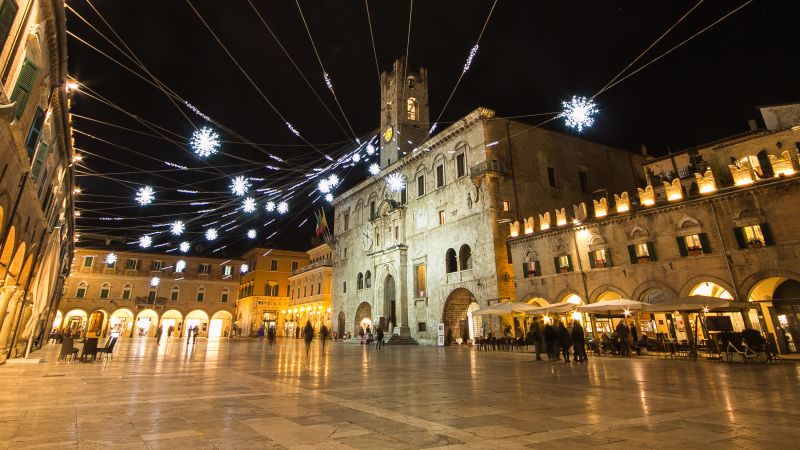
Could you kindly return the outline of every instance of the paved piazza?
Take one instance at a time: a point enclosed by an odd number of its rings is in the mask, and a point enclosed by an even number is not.
[[[0,382],[4,386],[0,416],[0,441],[3,447],[158,448],[459,448],[586,447],[602,445],[614,448],[680,447],[729,448],[754,447],[798,447],[800,365],[790,362],[768,365],[729,365],[715,362],[667,361],[644,359],[592,358],[587,365],[537,362],[527,353],[479,352],[462,348],[388,347],[380,351],[353,344],[331,343],[323,354],[317,341],[308,360],[302,341],[279,340],[274,348],[253,340],[199,340],[195,349],[178,340],[158,349],[152,339],[123,341],[112,363],[56,363],[57,345],[37,353],[48,361],[38,365],[0,366]]]

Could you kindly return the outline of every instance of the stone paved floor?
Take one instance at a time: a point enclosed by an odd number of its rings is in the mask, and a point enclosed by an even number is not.
[[[720,363],[637,359],[595,358],[582,365],[532,361],[531,354],[478,352],[462,348],[390,347],[378,351],[351,344],[331,343],[323,354],[317,341],[308,360],[301,342],[281,339],[273,349],[252,340],[200,340],[195,348],[178,341],[157,348],[153,340],[134,339],[119,344],[114,362],[86,364],[56,363],[57,347],[52,345],[34,355],[46,357],[47,362],[37,365],[0,366],[0,447],[161,448],[489,448],[493,449],[535,447],[683,448],[800,447],[800,389],[800,365],[791,362],[768,365],[729,365]]]

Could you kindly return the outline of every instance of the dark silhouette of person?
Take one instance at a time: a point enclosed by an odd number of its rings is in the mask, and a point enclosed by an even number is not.
[[[382,347],[383,343],[384,334],[383,330],[381,326],[378,326],[376,332],[376,336],[377,340],[376,345],[376,349],[380,349]]]
[[[328,339],[329,335],[329,331],[325,325],[323,324],[320,329],[320,337],[322,341],[322,350],[324,351],[327,339]]]
[[[314,330],[309,320],[307,322],[304,329],[304,337],[306,346],[306,350],[307,358],[309,355],[311,343],[314,335]]]

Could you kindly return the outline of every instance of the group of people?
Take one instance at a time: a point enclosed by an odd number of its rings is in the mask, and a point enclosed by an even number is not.
[[[550,362],[560,360],[562,355],[565,362],[570,362],[570,349],[572,349],[573,361],[578,362],[587,362],[588,358],[586,351],[584,330],[579,321],[574,320],[567,326],[562,320],[557,320],[553,323],[542,324],[536,319],[532,324],[528,332],[527,340],[529,345],[533,345],[537,361],[543,361],[541,356],[543,348]]]
[[[161,344],[161,338],[163,334],[164,330],[164,325],[160,325],[157,330],[156,337],[157,343]],[[170,325],[167,330],[167,337],[169,337],[173,335],[174,327],[173,325]]]
[[[640,337],[635,323],[631,322],[629,326],[624,320],[621,320],[610,335],[604,332],[600,337],[601,350],[604,352],[609,351],[613,354],[618,354],[624,356],[631,356],[632,350],[636,351],[637,355],[641,355],[641,351],[647,349],[648,343],[648,335],[643,332]]]

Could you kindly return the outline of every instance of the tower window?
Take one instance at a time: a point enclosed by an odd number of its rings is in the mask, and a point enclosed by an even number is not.
[[[557,183],[556,174],[555,168],[551,167],[547,167],[548,179],[548,180],[550,187],[557,187]]]
[[[445,183],[444,165],[442,164],[437,166],[436,167],[436,184],[437,188],[443,187]]]
[[[415,87],[416,80],[413,76],[409,76],[407,80],[409,89],[414,89]]]
[[[414,121],[418,120],[418,103],[414,97],[410,97],[407,101],[407,120]]]
[[[460,178],[466,174],[466,168],[465,153],[461,153],[456,156],[456,176]]]
[[[425,192],[425,180],[424,175],[421,175],[417,177],[417,196],[420,197],[424,196]]]

